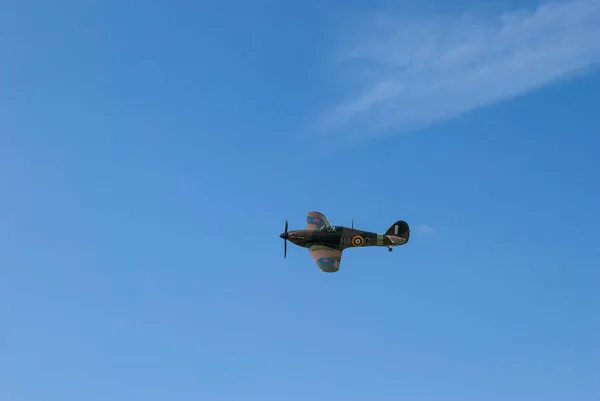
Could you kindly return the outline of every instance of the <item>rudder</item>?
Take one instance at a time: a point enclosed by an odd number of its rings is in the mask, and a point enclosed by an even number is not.
[[[399,220],[389,227],[390,228],[386,231],[386,235],[389,235],[399,237],[405,239],[407,243],[408,242],[410,235],[410,229],[408,223],[402,220]]]

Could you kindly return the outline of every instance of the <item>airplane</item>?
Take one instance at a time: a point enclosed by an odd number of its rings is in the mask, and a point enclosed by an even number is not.
[[[408,242],[410,234],[409,225],[404,221],[400,220],[396,222],[383,234],[355,229],[352,221],[352,227],[336,226],[331,226],[324,214],[316,211],[311,211],[306,214],[306,228],[288,231],[288,223],[286,219],[284,231],[280,236],[284,241],[284,258],[286,257],[288,240],[294,244],[308,249],[319,269],[324,272],[333,273],[339,270],[343,251],[348,248],[357,247],[373,246],[386,247],[391,252],[393,247],[403,245]]]

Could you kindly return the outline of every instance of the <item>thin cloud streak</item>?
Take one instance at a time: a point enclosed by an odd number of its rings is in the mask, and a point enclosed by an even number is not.
[[[360,25],[363,29],[352,29],[346,33],[344,46],[340,49],[339,68],[352,68],[356,73],[354,79],[363,83],[349,86],[356,92],[354,98],[328,112],[320,123],[323,131],[331,131],[337,128],[350,129],[350,135],[375,136],[390,130],[401,131],[415,129],[468,112],[474,109],[526,93],[562,79],[568,78],[586,71],[600,62],[600,0],[574,0],[544,3],[534,10],[517,10],[493,17],[467,14],[411,19],[389,13],[381,13],[365,18]]]
[[[417,225],[416,228],[417,231],[423,233],[432,233],[435,231],[434,228],[428,225],[420,224],[422,225]]]

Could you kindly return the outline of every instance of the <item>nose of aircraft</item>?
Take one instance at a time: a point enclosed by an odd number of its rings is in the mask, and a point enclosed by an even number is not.
[[[280,233],[280,238],[285,239],[289,238],[288,237],[288,233],[282,233],[281,235]]]

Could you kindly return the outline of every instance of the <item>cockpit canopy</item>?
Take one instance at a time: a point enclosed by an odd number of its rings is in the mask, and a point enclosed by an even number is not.
[[[336,227],[334,226],[330,226],[324,225],[318,229],[321,231],[328,232],[336,232]]]

